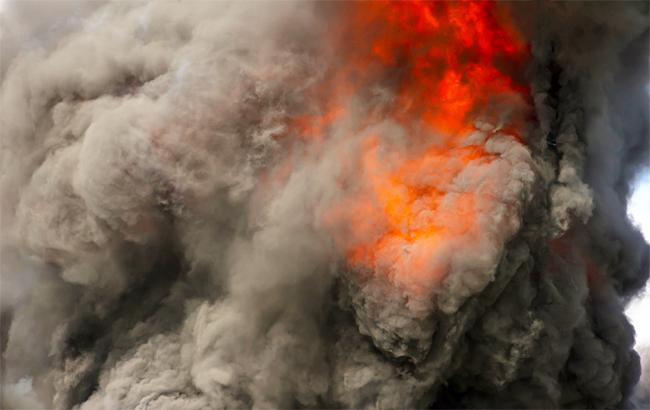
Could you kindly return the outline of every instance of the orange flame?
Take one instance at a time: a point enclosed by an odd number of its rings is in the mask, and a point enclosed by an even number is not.
[[[379,136],[370,132],[362,144],[359,158],[353,159],[358,169],[354,174],[358,187],[325,214],[324,223],[333,229],[336,242],[347,256],[348,263],[357,270],[385,276],[392,282],[412,291],[438,283],[445,274],[445,266],[436,259],[436,254],[451,246],[451,239],[471,235],[476,228],[477,209],[481,207],[474,192],[450,191],[450,187],[466,167],[492,160],[482,145],[469,143],[468,135],[475,130],[475,121],[484,120],[500,126],[518,137],[524,120],[524,113],[511,108],[524,106],[529,90],[517,80],[528,57],[528,46],[515,31],[506,11],[493,1],[468,2],[371,1],[348,4],[338,27],[333,28],[333,45],[341,61],[312,92],[320,107],[292,120],[294,132],[309,141],[326,139],[332,125],[354,115],[348,103],[352,98],[362,99],[369,108],[359,129],[388,118],[401,127],[408,136],[407,148],[387,145]],[[377,96],[376,84],[389,85],[390,94],[386,97]]]

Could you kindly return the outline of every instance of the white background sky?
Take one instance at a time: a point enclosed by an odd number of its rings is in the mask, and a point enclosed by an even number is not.
[[[628,214],[633,223],[639,227],[647,242],[650,242],[650,168],[637,179],[634,190],[628,204]],[[628,306],[626,313],[630,319],[636,330],[637,335],[636,339],[637,347],[650,347],[650,282],[646,286],[644,294],[642,294]],[[646,371],[650,371],[650,369],[643,369]]]

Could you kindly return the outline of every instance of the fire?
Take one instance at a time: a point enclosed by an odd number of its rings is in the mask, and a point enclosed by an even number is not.
[[[378,34],[371,40],[371,58],[375,57],[385,68],[406,67],[406,72],[399,83],[395,114],[405,121],[420,119],[429,127],[451,137],[457,136],[473,128],[469,118],[475,109],[484,108],[497,97],[514,92],[526,92],[525,88],[517,83],[509,74],[526,60],[527,46],[510,27],[505,14],[499,10],[494,2],[373,2],[361,4],[354,19],[359,24],[358,31],[374,31]]]
[[[367,109],[355,128],[360,131],[369,125],[389,120],[403,130],[405,143],[391,145],[381,133],[366,132],[356,158],[352,158],[353,176],[342,175],[342,184],[356,184],[354,188],[325,214],[324,223],[332,229],[336,242],[346,256],[348,264],[358,272],[372,272],[411,292],[432,288],[444,277],[446,268],[442,254],[450,255],[455,239],[469,240],[478,228],[477,215],[490,199],[470,190],[460,189],[458,180],[467,168],[491,161],[493,157],[476,137],[476,121],[486,121],[519,138],[524,118],[522,111],[511,108],[525,106],[528,90],[518,79],[528,56],[528,47],[514,29],[505,10],[494,2],[464,2],[372,1],[346,5],[340,26],[333,28],[332,47],[337,50],[340,62],[312,91],[310,97],[317,101],[317,108],[293,119],[294,132],[306,141],[320,141],[327,138],[333,124],[358,115],[348,102],[353,99],[362,100]],[[383,96],[376,88],[377,84],[388,85],[388,96]]]

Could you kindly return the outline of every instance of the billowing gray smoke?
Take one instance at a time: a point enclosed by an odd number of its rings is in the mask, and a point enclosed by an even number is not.
[[[648,246],[624,215],[630,180],[648,161],[648,3],[525,3],[508,6],[515,22],[532,46],[527,78],[534,112],[521,142],[489,121],[478,121],[470,140],[491,158],[458,168],[452,181],[416,181],[441,192],[441,207],[454,216],[463,197],[476,200],[476,231],[461,233],[452,217],[435,223],[453,233],[433,256],[414,247],[405,250],[416,262],[443,273],[443,280],[403,282],[350,269],[336,240],[349,234],[331,210],[346,207],[346,199],[369,190],[365,183],[393,166],[391,152],[409,152],[403,126],[375,114],[390,96],[390,80],[345,103],[352,115],[328,127],[327,137],[314,141],[293,138],[292,120],[310,104],[310,87],[336,69],[340,50],[322,47],[346,4],[275,2],[104,2],[99,4],[10,2],[2,13],[2,87],[0,92],[1,274],[2,408],[161,409],[344,407],[349,408],[585,408],[648,407],[649,375],[642,377],[632,329],[622,310],[648,278]],[[371,144],[380,170],[374,175],[357,175],[353,157]],[[395,262],[383,260],[375,269],[394,273]],[[424,211],[418,218],[438,218]]]

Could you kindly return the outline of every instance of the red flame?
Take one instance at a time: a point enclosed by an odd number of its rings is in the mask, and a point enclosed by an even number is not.
[[[522,111],[511,108],[524,106],[528,90],[517,79],[528,56],[528,47],[514,29],[506,10],[494,2],[463,2],[373,1],[346,4],[344,17],[333,31],[333,46],[341,62],[312,91],[311,97],[319,103],[319,109],[293,119],[294,132],[309,141],[319,141],[326,138],[333,124],[358,115],[350,101],[356,98],[369,107],[357,129],[388,119],[400,126],[407,135],[408,147],[387,146],[378,135],[368,132],[357,158],[353,158],[356,188],[324,215],[325,224],[334,228],[336,242],[347,256],[348,263],[358,270],[384,274],[393,282],[408,289],[429,288],[444,276],[444,266],[436,262],[435,253],[448,246],[452,238],[471,235],[476,228],[477,211],[481,207],[474,192],[448,191],[451,184],[467,166],[492,160],[482,145],[469,143],[468,135],[475,130],[475,121],[484,120],[507,129],[510,134],[518,137],[523,123]],[[376,84],[388,85],[390,92],[385,98],[377,95]]]

